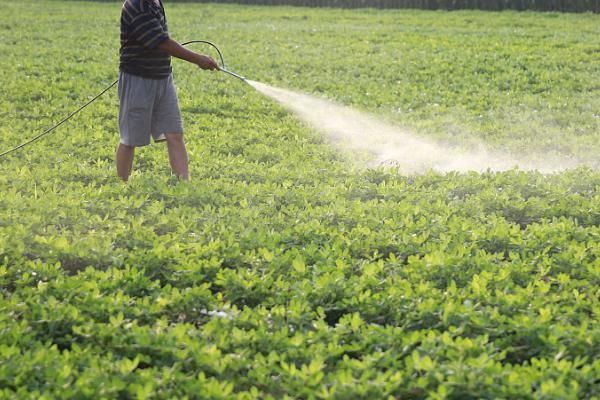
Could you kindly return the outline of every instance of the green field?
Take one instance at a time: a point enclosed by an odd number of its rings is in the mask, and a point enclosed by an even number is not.
[[[600,16],[588,14],[451,12],[350,10],[165,3],[171,36],[177,40],[207,39],[219,44],[231,69],[257,81],[325,97],[373,114],[429,138],[468,147],[484,143],[488,148],[526,157],[579,163],[579,168],[552,175],[522,171],[407,175],[396,169],[364,168],[337,152],[317,132],[250,87],[223,74],[206,72],[177,59],[173,63],[190,155],[191,182],[179,182],[170,172],[165,147],[157,144],[137,151],[131,180],[126,186],[115,176],[114,151],[118,142],[116,89],[41,141],[0,160],[0,398],[152,398],[441,399],[445,398],[598,399],[600,391],[600,176]],[[0,24],[0,152],[36,135],[71,112],[117,78],[120,3],[0,0],[4,15]],[[211,52],[198,44],[194,50]]]

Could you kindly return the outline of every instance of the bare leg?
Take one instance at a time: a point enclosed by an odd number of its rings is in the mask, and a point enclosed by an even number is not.
[[[131,172],[134,154],[135,147],[119,143],[116,153],[116,159],[117,173],[120,178],[126,183]]]
[[[185,180],[189,180],[188,167],[188,157],[183,137],[183,134],[166,133],[165,135],[167,143],[168,152],[170,163],[174,173],[181,179]]]

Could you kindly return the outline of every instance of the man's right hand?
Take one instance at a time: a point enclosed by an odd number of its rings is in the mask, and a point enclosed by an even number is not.
[[[218,65],[211,57],[203,55],[198,55],[197,59],[195,63],[202,69],[207,70],[218,70],[220,69]]]
[[[180,58],[193,63],[205,70],[218,70],[220,69],[218,65],[211,57],[196,53],[185,48],[169,37],[158,45],[158,49],[167,53],[175,57]]]

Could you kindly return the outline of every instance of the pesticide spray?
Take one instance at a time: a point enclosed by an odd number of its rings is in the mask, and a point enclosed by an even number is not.
[[[261,93],[271,98],[295,114],[303,121],[322,133],[331,144],[343,151],[348,152],[350,156],[367,154],[365,164],[370,167],[383,166],[394,166],[404,173],[417,174],[432,170],[440,172],[494,171],[508,170],[516,167],[523,170],[536,170],[547,173],[559,171],[568,167],[563,163],[555,162],[542,164],[518,160],[506,154],[488,151],[480,145],[476,150],[466,151],[440,144],[414,134],[408,130],[386,123],[372,116],[321,98],[270,86],[259,82],[244,80]]]

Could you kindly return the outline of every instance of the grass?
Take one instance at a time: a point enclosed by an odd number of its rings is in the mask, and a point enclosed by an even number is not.
[[[114,150],[118,140],[115,90],[45,139],[0,161],[0,396],[7,398],[228,398],[597,398],[600,370],[599,290],[600,174],[587,167],[552,175],[519,171],[411,176],[392,169],[359,169],[326,145],[320,137],[290,114],[235,79],[173,61],[190,154],[192,182],[180,183],[170,174],[164,145],[139,149],[129,185],[120,184],[113,167]],[[490,146],[544,157],[552,153],[596,167],[598,129],[597,16],[560,14],[347,10],[178,4],[165,3],[171,35],[178,40],[209,39],[219,44],[231,69],[257,81],[326,96],[437,138],[465,143],[480,139]],[[2,82],[0,124],[2,149],[18,144],[57,121],[117,78],[119,4],[26,0],[2,3],[6,17],[0,25]]]

